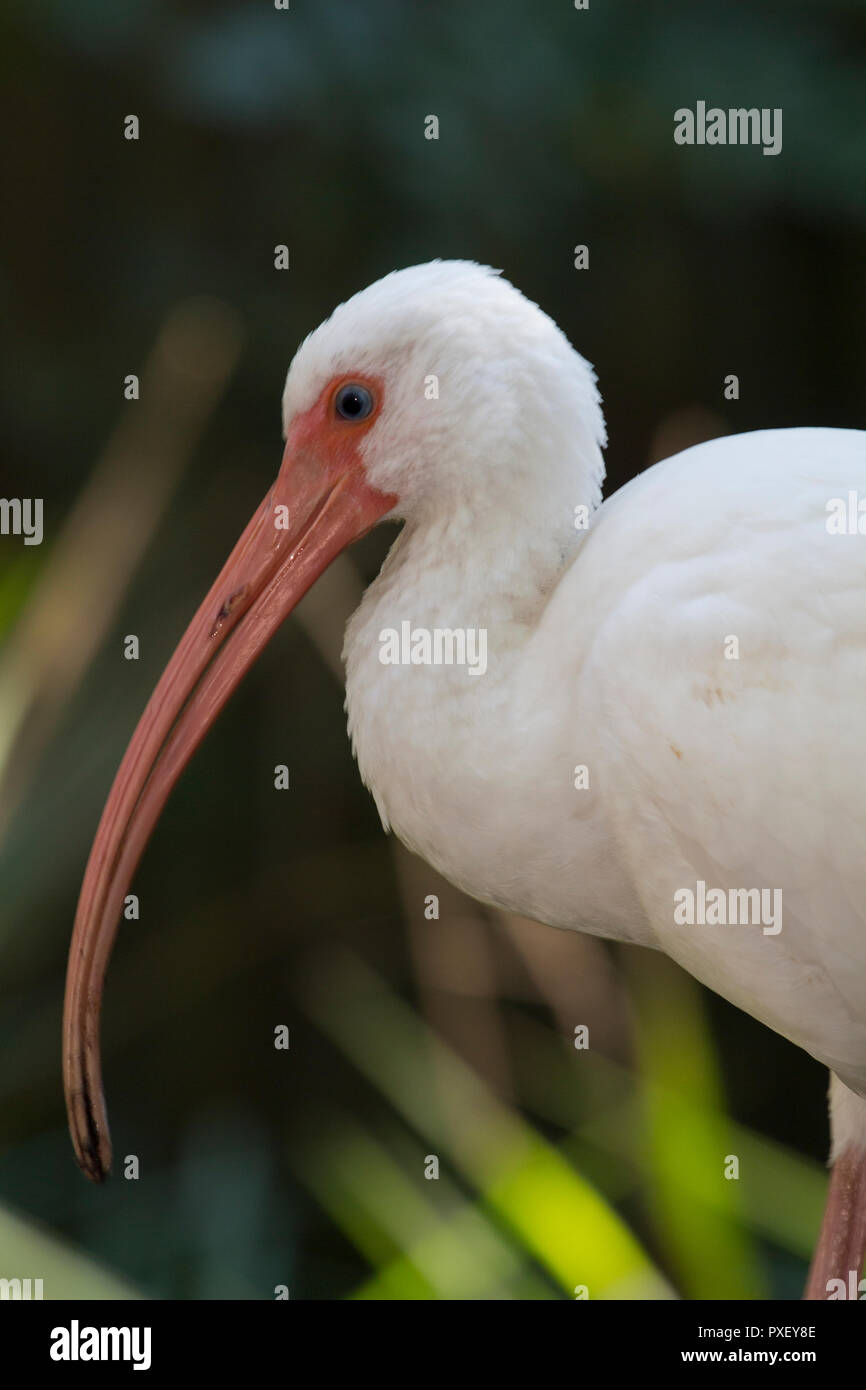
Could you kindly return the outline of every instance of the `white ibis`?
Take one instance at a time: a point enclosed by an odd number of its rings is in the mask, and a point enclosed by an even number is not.
[[[830,1067],[833,1177],[806,1296],[827,1298],[830,1279],[859,1279],[866,1235],[866,752],[861,715],[866,676],[866,433],[838,428],[777,429],[713,440],[658,463],[601,504],[605,429],[593,372],[550,318],[498,274],[470,262],[436,262],[393,273],[351,298],[302,343],[289,370],[283,401],[285,449],[277,480],[250,521],[167,666],[132,737],[104,810],[85,874],[70,953],[64,1028],[64,1071],[70,1127],[79,1163],[89,1178],[104,1179],[112,1161],[99,1058],[99,1015],[104,976],[126,888],[169,792],[218,712],[272,634],[332,559],[381,519],[402,520],[404,528],[346,630],[347,721],[359,767],[388,829],[474,897],[552,925],[659,948],[716,991]]]

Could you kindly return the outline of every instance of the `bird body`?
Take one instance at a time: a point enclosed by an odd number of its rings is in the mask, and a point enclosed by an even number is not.
[[[866,679],[866,623],[859,599],[864,575],[858,537],[827,533],[827,503],[860,476],[866,489],[866,434],[847,430],[789,429],[726,437],[692,448],[647,470],[599,507],[562,560],[541,572],[531,563],[534,536],[513,522],[504,563],[484,551],[490,537],[482,518],[475,527],[404,530],[349,626],[345,649],[349,725],[361,772],[389,829],[470,895],[546,923],[661,948],[701,980],[835,1069],[856,1091],[866,1091],[866,750],[857,715]],[[480,625],[487,629],[487,671],[476,680],[457,665],[382,665],[378,634],[409,618],[419,628]],[[677,922],[675,894],[700,884],[723,892],[760,889],[780,895],[780,920]],[[570,511],[566,496],[551,505]]]
[[[594,374],[551,319],[494,272],[467,262],[436,262],[387,276],[343,305],[301,345],[289,371],[282,405],[287,448],[277,481],[245,531],[157,687],[116,779],[88,865],[72,951],[66,1020],[67,1092],[79,1159],[92,1177],[104,1176],[110,1157],[98,1068],[98,999],[122,893],[159,811],[188,757],[265,641],[333,556],[382,518],[404,526],[347,629],[345,647],[348,726],[359,767],[387,828],[470,895],[546,923],[661,949],[709,986],[831,1067],[838,1184],[832,1226],[866,1204],[866,745],[861,726],[866,667],[863,538],[850,524],[851,498],[866,494],[866,433],[837,429],[778,429],[716,439],[658,463],[601,503],[605,430]],[[484,635],[484,663],[430,658],[442,634]],[[841,1243],[826,1245],[815,1279],[863,1247],[866,1227],[859,1217]],[[408,658],[386,658],[386,645],[396,633],[419,635]],[[290,516],[288,535],[280,535],[279,511]]]

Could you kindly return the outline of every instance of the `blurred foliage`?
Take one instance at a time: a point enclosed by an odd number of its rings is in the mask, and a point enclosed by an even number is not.
[[[306,624],[290,621],[239,692],[177,790],[136,880],[143,919],[125,925],[108,983],[104,1045],[117,1152],[141,1157],[142,1179],[90,1190],[71,1162],[60,1091],[59,1034],[65,954],[81,872],[109,782],[143,703],[199,598],[278,466],[281,380],[297,342],[343,297],[395,266],[456,254],[495,264],[552,314],[598,369],[609,424],[609,487],[616,487],[663,452],[707,434],[785,424],[864,425],[865,17],[861,0],[805,0],[701,6],[681,0],[613,0],[579,13],[565,0],[458,3],[223,3],[110,0],[17,2],[0,13],[2,175],[10,210],[0,231],[2,495],[45,497],[46,542],[37,549],[0,537],[0,742],[17,769],[0,846],[0,1196],[89,1254],[81,1265],[42,1233],[0,1212],[0,1277],[45,1275],[48,1293],[101,1297],[115,1286],[93,1261],[150,1297],[271,1297],[281,1283],[297,1298],[563,1298],[580,1282],[595,1296],[797,1296],[821,1206],[826,1127],[822,1068],[646,953],[509,923],[469,904],[388,845],[351,762],[331,651],[354,585],[375,573],[391,537],[368,538]],[[191,425],[181,395],[124,403],[122,377],[143,367],[180,305],[205,295],[244,330],[245,349],[234,375],[229,362]],[[673,109],[696,102],[784,108],[784,153],[674,147]],[[74,527],[119,439],[109,478],[130,483],[96,533]],[[32,662],[38,599],[53,575],[71,575],[61,621]],[[419,904],[432,891],[450,904],[440,923],[422,922]],[[272,767],[292,765],[292,798],[274,796]],[[593,1049],[570,1046],[575,1020],[590,1023]],[[274,272],[273,245],[290,245],[292,271]],[[141,660],[122,660],[122,636],[139,634]],[[590,272],[572,269],[574,244],[591,246]],[[727,372],[740,375],[741,401],[722,401]],[[273,1051],[275,1024],[291,1026],[291,1051]],[[125,114],[140,116],[141,140],[122,139]],[[727,1153],[740,1155],[740,1182],[723,1181]],[[422,139],[428,112],[440,116],[440,141]],[[424,1181],[423,1158],[441,1158],[440,1181]],[[70,544],[73,569],[50,569]]]
[[[3,1274],[0,1278],[31,1279],[31,1293],[36,1290],[35,1278],[43,1281],[42,1294],[54,1298],[126,1300],[138,1296],[125,1282],[104,1272],[92,1261],[42,1230],[35,1223],[23,1220],[10,1211],[0,1207],[0,1246],[4,1269],[17,1273]]]

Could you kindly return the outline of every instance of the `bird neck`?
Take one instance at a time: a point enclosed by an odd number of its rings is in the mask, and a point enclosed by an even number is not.
[[[459,514],[407,523],[388,555],[380,573],[366,593],[353,625],[353,639],[366,641],[386,628],[398,629],[408,621],[415,630],[486,631],[490,673],[495,678],[504,678],[512,661],[529,638],[556,583],[573,559],[581,539],[574,527],[518,513],[518,518],[486,513],[480,516],[467,510]],[[460,687],[466,678],[455,669],[452,678]]]
[[[573,763],[592,760],[581,754],[579,692],[551,672],[549,685],[534,659],[532,640],[556,583],[578,558],[579,534],[531,526],[524,516],[518,525],[499,526],[489,518],[405,527],[348,626],[344,650],[349,731],[362,778],[375,799],[384,826],[472,897],[559,925],[573,926],[574,894],[579,888],[582,928],[611,935],[621,934],[606,905],[606,895],[618,910],[623,904],[611,889],[609,835],[593,791],[582,802],[580,835],[569,838],[568,872],[551,872],[551,846],[574,818]],[[486,667],[475,675],[464,665],[442,663],[414,661],[413,633],[438,629],[486,629]],[[385,631],[397,634],[396,661],[381,661]],[[401,649],[404,624],[409,624],[410,643]],[[539,787],[548,793],[540,804]]]

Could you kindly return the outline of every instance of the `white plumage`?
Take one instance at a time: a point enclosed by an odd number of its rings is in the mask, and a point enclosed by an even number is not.
[[[861,713],[866,677],[865,538],[828,532],[828,502],[866,488],[866,434],[846,429],[780,429],[727,437],[694,447],[649,469],[599,506],[603,425],[592,371],[549,318],[504,280],[470,263],[435,263],[388,276],[341,307],[302,345],[286,382],[287,425],[337,371],[367,370],[387,382],[383,420],[363,445],[370,482],[397,495],[405,527],[348,628],[345,650],[349,723],[358,762],[386,826],[468,893],[544,922],[659,947],[707,984],[820,1059],[861,1095],[866,1089],[866,749]],[[422,628],[487,628],[488,670],[476,680],[460,666],[381,665],[378,634],[407,620]],[[700,882],[711,888],[781,890],[782,930],[765,933],[760,925],[676,924],[673,895]],[[439,399],[425,400],[424,381],[438,377]],[[574,527],[580,505],[592,511],[588,530]],[[586,766],[589,787],[574,787],[577,766]]]
[[[861,718],[866,678],[865,538],[856,527],[857,498],[866,496],[866,433],[834,429],[777,429],[717,439],[656,464],[602,504],[604,424],[593,372],[549,317],[496,273],[468,262],[434,263],[391,274],[342,305],[302,344],[289,371],[283,401],[286,450],[279,475],[192,623],[144,714],[117,777],[87,868],[71,957],[66,1017],[67,1097],[79,1160],[91,1177],[102,1178],[111,1162],[98,1062],[98,1000],[125,883],[180,769],[261,646],[333,556],[383,516],[403,520],[404,528],[346,631],[348,724],[358,762],[386,826],[469,894],[546,923],[660,948],[714,989],[831,1067],[835,1170],[810,1296],[825,1297],[826,1275],[862,1258],[866,1234],[866,742]],[[474,676],[461,664],[382,664],[383,634],[408,629],[487,632],[487,668]],[[829,515],[854,498],[853,534],[836,534]],[[690,894],[698,921],[677,916]],[[291,517],[287,533],[274,528],[279,510]]]

